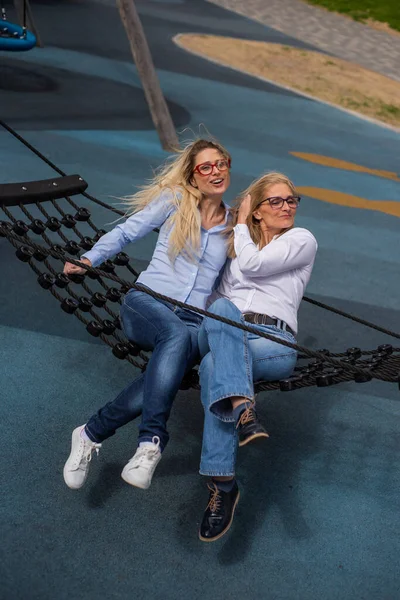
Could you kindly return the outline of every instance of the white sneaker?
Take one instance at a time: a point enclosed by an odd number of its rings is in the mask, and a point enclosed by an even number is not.
[[[81,433],[85,426],[85,425],[77,427],[72,434],[71,452],[68,459],[65,464],[63,472],[64,480],[67,486],[72,489],[78,489],[83,486],[87,478],[92,454],[94,449],[98,455],[101,444],[92,442],[82,437]]]
[[[154,436],[151,442],[141,442],[135,454],[125,466],[121,474],[122,479],[129,484],[144,489],[148,489],[150,486],[153,474],[157,465],[161,459],[160,442],[159,437]]]

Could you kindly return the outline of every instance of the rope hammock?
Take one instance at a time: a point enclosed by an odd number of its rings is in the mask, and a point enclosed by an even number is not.
[[[289,391],[310,386],[324,387],[350,381],[361,383],[375,379],[400,384],[400,348],[384,343],[371,351],[353,347],[339,354],[325,350],[313,350],[257,330],[250,326],[232,321],[162,295],[135,283],[139,273],[132,266],[130,257],[124,251],[94,269],[78,262],[77,257],[83,250],[89,250],[105,232],[93,223],[89,209],[79,205],[76,197],[80,196],[121,216],[123,212],[97,199],[86,192],[87,184],[78,174],[68,176],[0,119],[0,125],[56,171],[61,176],[46,180],[23,183],[0,184],[0,208],[6,218],[0,221],[0,237],[5,237],[15,249],[17,258],[30,266],[37,276],[38,284],[56,298],[64,312],[79,319],[90,335],[100,339],[110,347],[114,356],[127,361],[144,372],[150,355],[124,337],[118,315],[123,296],[131,287],[146,292],[155,298],[215,319],[274,341],[298,351],[299,359],[292,378],[273,382],[258,382],[255,387],[256,391],[273,390]],[[305,296],[304,301],[344,317],[398,339],[399,334]],[[197,367],[184,378],[180,389],[199,388]],[[67,276],[62,272],[65,261],[85,267],[86,274]]]

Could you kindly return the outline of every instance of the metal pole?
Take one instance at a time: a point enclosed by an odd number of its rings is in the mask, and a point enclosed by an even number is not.
[[[14,4],[18,17],[19,22],[23,25],[35,35],[36,39],[36,45],[39,47],[44,47],[38,30],[35,25],[30,5],[29,0],[14,0]],[[26,24],[24,21],[25,9],[26,11]]]
[[[147,40],[135,5],[134,0],[117,0],[117,4],[120,14],[130,45],[135,64],[138,71],[145,95],[150,111],[154,125],[157,131],[163,148],[170,151],[176,151],[179,147],[179,143],[170,113],[162,92],[155,70]]]

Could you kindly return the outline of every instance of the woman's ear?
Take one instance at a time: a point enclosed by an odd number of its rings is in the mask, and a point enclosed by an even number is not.
[[[198,187],[193,177],[189,182],[192,187],[196,188]]]
[[[261,216],[259,211],[257,210],[252,213],[252,217],[258,221],[260,221],[262,217]]]

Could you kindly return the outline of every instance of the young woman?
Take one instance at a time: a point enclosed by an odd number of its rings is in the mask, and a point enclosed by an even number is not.
[[[82,262],[94,267],[121,251],[125,245],[142,237],[155,228],[161,228],[150,264],[137,280],[140,284],[169,297],[203,309],[227,257],[227,238],[226,231],[229,211],[221,200],[230,183],[230,154],[217,142],[200,139],[186,147],[173,162],[166,165],[152,182],[131,198],[133,213],[125,222],[103,236],[90,251],[83,255]],[[64,468],[64,480],[69,488],[78,489],[85,483],[93,451],[98,451],[103,441],[113,435],[118,428],[129,422],[142,412],[137,451],[122,471],[122,477],[127,483],[145,489],[149,488],[155,468],[168,441],[167,422],[173,401],[185,373],[198,359],[198,332],[202,319],[199,315],[155,299],[144,292],[131,289],[125,297],[120,312],[123,329],[129,340],[152,352],[146,371],[123,390],[115,399],[104,406],[83,425],[73,430],[71,452]],[[67,263],[64,270],[67,274],[84,272],[83,268]]]
[[[297,311],[312,271],[317,248],[316,239],[307,229],[294,227],[294,219],[300,200],[291,181],[281,173],[270,173],[253,182],[246,191],[237,213],[237,222],[233,230],[230,248],[231,261],[227,265],[217,293],[218,298],[209,309],[214,314],[251,326],[260,331],[293,343],[297,332]],[[240,447],[257,438],[269,436],[258,420],[255,410],[253,381],[264,380],[271,381],[289,377],[295,366],[298,354],[293,349],[210,318],[205,318],[199,332],[199,346],[203,357],[200,368],[201,396],[205,412],[205,419],[200,473],[212,477],[209,500],[200,528],[199,536],[202,541],[213,541],[219,538],[229,529],[239,497],[239,491],[234,475],[238,436]]]

